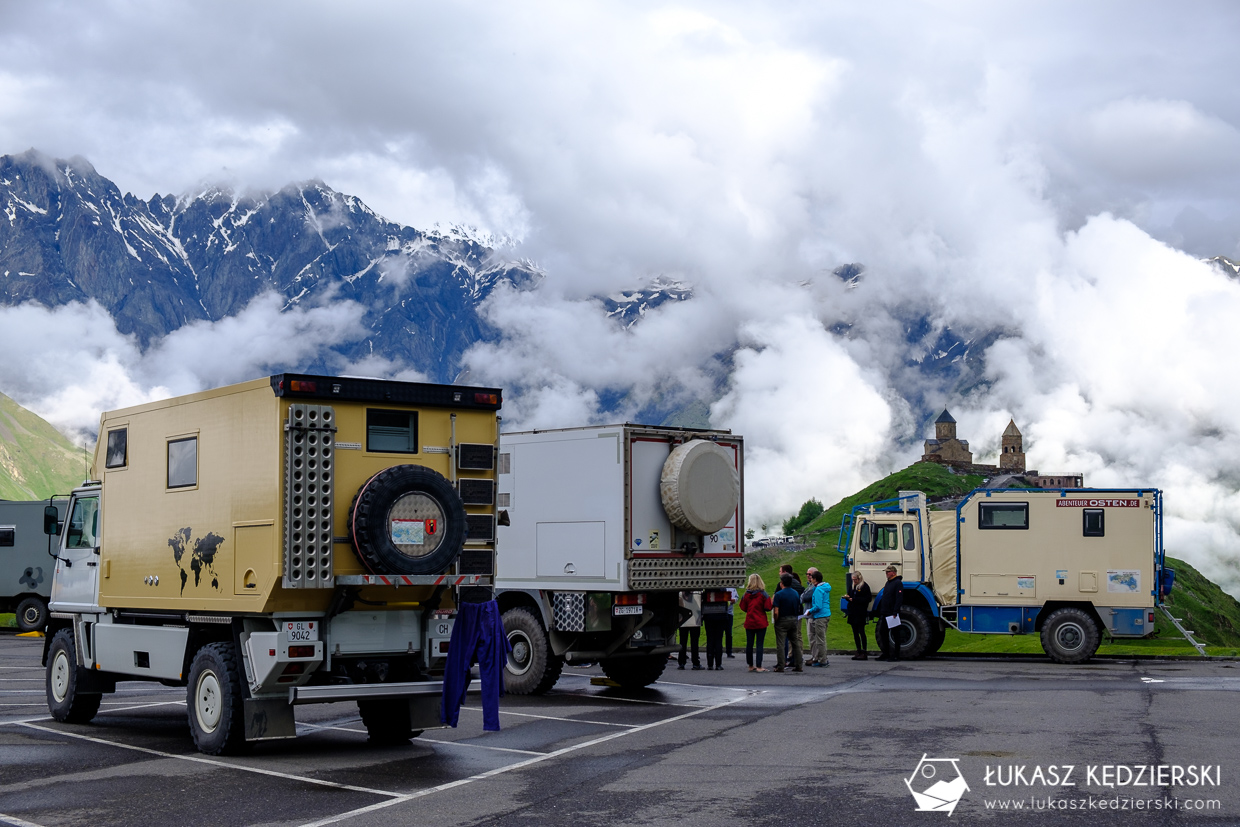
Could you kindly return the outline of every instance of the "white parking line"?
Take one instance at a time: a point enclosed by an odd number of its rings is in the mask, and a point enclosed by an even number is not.
[[[749,694],[706,707],[700,708],[659,721],[603,736],[522,761],[413,793],[401,795],[392,799],[301,825],[301,827],[324,827],[374,811],[469,784],[530,766],[593,746],[713,711],[743,700]]]
[[[0,813],[0,823],[14,827],[40,827],[42,826],[19,818],[18,817]]]
[[[563,717],[549,716],[500,710],[498,714],[539,719],[614,727],[631,728],[637,728],[638,725],[604,722],[580,719],[575,719]],[[462,706],[461,709],[476,712],[484,711],[480,708]]]
[[[382,796],[401,796],[404,794],[370,788],[338,783],[295,774],[231,763],[198,755],[175,754],[153,749],[111,741],[104,739],[65,731],[30,723],[22,722],[21,726],[54,735],[62,736],[166,758],[210,765],[225,769],[253,773],[322,786]]]

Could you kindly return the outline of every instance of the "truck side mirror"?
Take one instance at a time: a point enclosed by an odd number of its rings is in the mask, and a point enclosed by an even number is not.
[[[44,514],[44,533],[48,535],[58,535],[60,526],[58,509],[54,506],[50,505],[45,507]]]

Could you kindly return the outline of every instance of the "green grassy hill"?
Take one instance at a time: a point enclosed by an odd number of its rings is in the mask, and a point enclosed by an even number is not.
[[[0,499],[21,500],[43,499],[57,493],[67,493],[82,481],[85,473],[81,446],[75,446],[52,426],[5,395],[0,394]]]
[[[876,482],[859,492],[830,507],[803,529],[801,533],[837,532],[842,518],[854,506],[865,503],[896,498],[901,490],[923,491],[930,501],[950,497],[959,497],[980,486],[985,482],[985,476],[957,474],[945,466],[926,462],[917,462]]]
[[[921,490],[931,500],[962,495],[984,483],[984,477],[973,475],[956,475],[943,466],[920,462],[887,477],[832,506],[806,527],[816,544],[812,548],[781,554],[777,548],[750,557],[750,573],[759,573],[771,594],[777,585],[779,564],[790,563],[803,581],[808,566],[818,567],[832,588],[833,617],[828,629],[828,644],[831,649],[853,649],[852,631],[838,611],[839,596],[847,593],[841,555],[835,551],[840,518],[855,505],[897,497],[899,490]],[[1166,604],[1170,610],[1204,644],[1211,655],[1240,656],[1240,603],[1183,561],[1169,556],[1166,564],[1176,571],[1177,583]],[[1149,639],[1112,641],[1105,637],[1099,655],[1198,655],[1160,611],[1156,617],[1155,636]],[[1024,654],[1042,654],[1039,635],[986,635],[964,634],[949,630],[941,651],[945,654],[956,652]],[[734,652],[743,657],[745,635],[738,612],[734,627]],[[867,629],[871,651],[877,649],[872,622]],[[773,647],[774,632],[768,629],[766,646]]]

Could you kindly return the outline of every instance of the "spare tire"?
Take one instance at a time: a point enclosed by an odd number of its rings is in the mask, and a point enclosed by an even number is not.
[[[660,495],[665,512],[673,525],[683,530],[705,535],[714,533],[725,527],[735,514],[739,503],[740,485],[734,455],[712,442],[693,439],[674,448],[663,466],[660,485]]]
[[[449,481],[433,470],[416,465],[401,465],[388,468],[371,477],[358,491],[350,507],[348,521],[349,536],[359,557],[373,574],[435,575],[445,572],[458,557],[466,537],[466,515],[461,499]]]

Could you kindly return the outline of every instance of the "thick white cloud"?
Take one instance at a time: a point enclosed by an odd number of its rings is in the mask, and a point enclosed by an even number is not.
[[[1230,79],[1240,8],[1228,3],[940,3],[633,6],[625,3],[444,4],[291,2],[6,4],[0,11],[0,150],[79,154],[134,193],[178,192],[216,176],[259,187],[319,176],[397,221],[471,224],[520,242],[510,252],[535,259],[548,274],[541,290],[497,293],[485,310],[503,337],[468,354],[471,379],[511,387],[504,416],[515,425],[571,425],[669,400],[714,399],[713,422],[746,433],[751,518],[778,518],[812,495],[829,500],[915,457],[923,426],[906,401],[922,394],[948,402],[977,449],[996,451],[999,431],[1015,415],[1040,470],[1082,470],[1090,483],[1165,486],[1172,547],[1240,590],[1236,394],[1225,381],[1239,286],[1195,259],[1218,254],[1240,256],[1240,97]],[[82,399],[103,408],[244,376],[311,351],[285,349],[285,339],[322,346],[352,337],[349,312],[304,311],[283,322],[261,303],[234,321],[186,328],[142,354],[92,308],[4,311],[0,344],[24,360],[1,360],[0,385],[72,428]],[[914,320],[967,336],[999,329],[1004,337],[985,352],[985,384],[956,392],[908,369],[905,336]],[[588,297],[639,286],[658,275],[690,281],[694,300],[661,308],[623,331]],[[12,365],[74,362],[73,391]],[[849,261],[868,266],[861,284],[850,290],[829,271]],[[403,368],[373,360],[341,370],[391,376]],[[39,327],[81,330],[79,337],[39,337]]]

